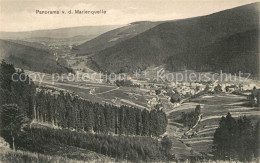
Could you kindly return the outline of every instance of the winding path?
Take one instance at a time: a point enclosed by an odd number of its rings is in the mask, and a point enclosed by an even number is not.
[[[92,95],[98,95],[111,92],[119,89],[121,87],[117,87],[117,88],[106,91],[98,93],[93,94],[91,90],[90,93]]]
[[[199,118],[194,126],[191,128],[186,132],[185,131],[185,135],[186,135],[191,131],[198,125],[201,120],[202,116],[202,113],[201,115],[200,113]]]

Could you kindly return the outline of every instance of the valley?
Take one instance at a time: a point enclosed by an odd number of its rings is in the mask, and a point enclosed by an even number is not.
[[[138,21],[123,25],[85,26],[23,32],[0,32],[0,58],[2,62],[0,68],[0,151],[0,162],[24,161],[27,157],[30,162],[189,162],[234,161],[258,161],[260,156],[258,138],[259,134],[260,104],[259,59],[258,37],[259,33],[259,11],[260,3],[253,3],[203,16],[177,20],[157,21]]]
[[[236,118],[246,115],[255,123],[259,119],[260,111],[258,107],[248,107],[242,105],[247,100],[247,96],[236,95],[229,92],[218,94],[203,94],[192,99],[188,96],[178,103],[172,103],[170,100],[170,94],[166,93],[174,88],[178,90],[183,96],[187,93],[198,94],[206,88],[207,83],[187,82],[167,82],[152,80],[155,79],[158,71],[171,73],[165,69],[165,65],[161,66],[150,66],[145,72],[139,71],[140,75],[138,78],[133,74],[127,74],[127,76],[132,82],[140,85],[140,87],[119,87],[113,83],[116,79],[109,82],[105,82],[105,74],[92,70],[87,64],[93,54],[85,56],[77,55],[73,49],[67,44],[57,44],[53,43],[46,46],[59,57],[67,61],[69,67],[79,74],[89,74],[89,81],[68,81],[66,78],[70,75],[65,75],[65,80],[53,82],[53,76],[49,74],[40,74],[44,77],[42,82],[36,79],[34,82],[40,87],[47,87],[72,93],[80,97],[94,102],[119,106],[124,105],[141,109],[151,110],[157,105],[163,108],[167,115],[168,119],[168,124],[165,135],[168,135],[173,144],[171,152],[178,160],[184,160],[191,157],[208,158],[212,158],[213,137],[216,129],[218,127],[219,119],[224,116],[229,112]],[[197,105],[201,105],[201,117],[196,125],[191,130],[182,124],[175,121],[184,112],[192,112]],[[253,86],[260,86],[258,81],[251,80],[241,84],[248,90],[253,89]],[[220,82],[224,91],[226,86],[234,84],[238,86],[237,82]],[[213,90],[217,83],[211,83],[210,89]],[[26,71],[26,74],[37,73],[32,71]],[[160,90],[161,94],[156,94],[156,90]],[[190,71],[188,74],[193,72],[198,73],[200,72]],[[141,76],[147,72],[147,76]],[[195,87],[199,87],[198,91]]]
[[[171,98],[165,94],[156,95],[156,93],[151,93],[151,90],[156,91],[162,84],[157,85],[154,82],[155,88],[145,88],[117,87],[116,85],[110,84],[90,82],[58,82],[53,85],[51,81],[51,76],[46,75],[45,80],[39,86],[54,88],[60,90],[68,91],[85,99],[100,103],[118,106],[125,105],[132,107],[136,107],[140,109],[145,109],[150,110],[157,106],[155,105],[160,105],[166,113],[168,118],[168,124],[165,135],[168,135],[173,143],[172,152],[178,160],[184,160],[190,157],[200,157],[202,158],[207,157],[211,158],[212,156],[213,139],[214,133],[219,123],[220,118],[230,112],[234,118],[238,118],[241,116],[246,116],[251,119],[254,124],[259,119],[260,113],[259,107],[251,107],[244,105],[248,100],[246,96],[232,94],[228,92],[217,94],[207,93],[194,98],[188,98],[178,103],[171,103],[169,99]],[[190,129],[186,127],[182,124],[175,121],[184,113],[188,113],[194,110],[197,105],[201,105],[201,116],[197,123]],[[143,82],[149,85],[149,82]],[[36,80],[35,83],[39,83]]]

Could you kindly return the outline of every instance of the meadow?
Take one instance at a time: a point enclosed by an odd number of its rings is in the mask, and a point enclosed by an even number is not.
[[[246,107],[247,100],[245,96],[242,96],[230,94],[226,94],[215,94],[205,95],[197,98],[191,99],[180,106],[172,110],[168,117],[169,119],[168,129],[167,132],[171,132],[175,133],[174,136],[178,137],[178,140],[182,142],[187,146],[192,148],[193,152],[195,151],[200,153],[205,154],[210,156],[212,150],[213,136],[215,131],[218,127],[219,121],[222,116],[226,116],[229,111],[234,118],[238,118],[241,116],[248,116],[254,124],[259,119],[260,113],[260,109],[255,107]],[[179,123],[175,122],[183,113],[187,113],[193,111],[197,105],[201,105],[201,112],[202,116],[198,124],[192,129],[187,133],[188,128]],[[183,134],[186,133],[186,136]]]

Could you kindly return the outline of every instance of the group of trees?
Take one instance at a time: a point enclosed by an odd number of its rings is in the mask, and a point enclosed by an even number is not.
[[[185,126],[189,128],[192,128],[197,122],[199,118],[201,112],[201,108],[200,105],[197,105],[194,111],[193,111],[186,113],[183,112],[180,119],[177,120],[177,122],[181,123]]]
[[[156,139],[148,137],[132,136],[115,136],[104,134],[96,134],[80,132],[73,131],[64,129],[59,129],[26,127],[24,134],[20,135],[19,139],[17,141],[17,147],[40,153],[49,154],[51,153],[51,147],[56,145],[59,146],[68,146],[75,147],[88,150],[121,160],[129,160],[134,162],[139,161],[158,161],[167,160],[169,155],[168,154],[169,149],[171,146],[171,142],[168,142],[168,138],[164,138],[161,142]]]
[[[32,116],[34,101],[36,89],[36,87],[29,77],[25,74],[23,70],[17,70],[17,72],[13,66],[14,65],[9,64],[4,61],[0,64],[0,106],[6,104],[17,104],[26,115],[30,118],[32,118]]]
[[[167,118],[165,113],[161,110],[150,110],[152,111],[138,109],[133,107],[123,106],[118,107],[111,105],[102,105],[97,103],[93,103],[77,97],[78,96],[73,96],[69,93],[65,93],[61,92],[58,94],[54,95],[47,91],[42,90],[36,94],[36,101],[34,111],[34,117],[37,121],[50,123],[54,125],[59,126],[63,128],[70,128],[78,130],[83,130],[89,132],[93,131],[97,133],[109,133],[131,135],[156,136],[162,135],[166,130],[167,122]]]
[[[0,135],[4,137],[8,135],[11,139],[10,146],[15,150],[15,140],[21,131],[22,126],[32,118],[33,108],[36,89],[35,85],[33,83],[29,77],[25,75],[23,70],[18,70],[16,71],[13,65],[9,64],[4,61],[0,65],[0,123]]]
[[[230,113],[228,113],[226,117],[222,117],[219,123],[219,127],[217,129],[214,134],[214,154],[216,158],[216,159],[225,160],[252,161],[253,157],[258,158],[260,153],[259,152],[260,146],[259,141],[260,137],[259,132],[260,132],[259,127],[259,119],[255,126],[252,123],[250,119],[249,119],[245,116],[241,117],[237,120],[232,117]]]

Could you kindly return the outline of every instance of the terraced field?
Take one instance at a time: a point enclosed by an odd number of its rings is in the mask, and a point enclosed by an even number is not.
[[[251,119],[254,124],[259,118],[260,114],[260,109],[255,107],[246,107],[245,104],[247,101],[245,96],[242,96],[230,94],[219,94],[217,95],[207,95],[196,98],[184,103],[178,107],[174,108],[168,115],[169,119],[169,123],[167,132],[172,135],[187,146],[190,147],[190,155],[191,155],[197,152],[207,154],[211,152],[212,150],[213,136],[215,131],[218,126],[219,121],[222,116],[226,116],[229,111],[234,118],[238,118],[245,115]],[[176,118],[180,116],[184,112],[190,112],[195,109],[196,105],[201,105],[201,112],[202,116],[198,124],[187,134],[189,136],[184,136],[184,133],[189,129],[180,124],[175,122]]]

